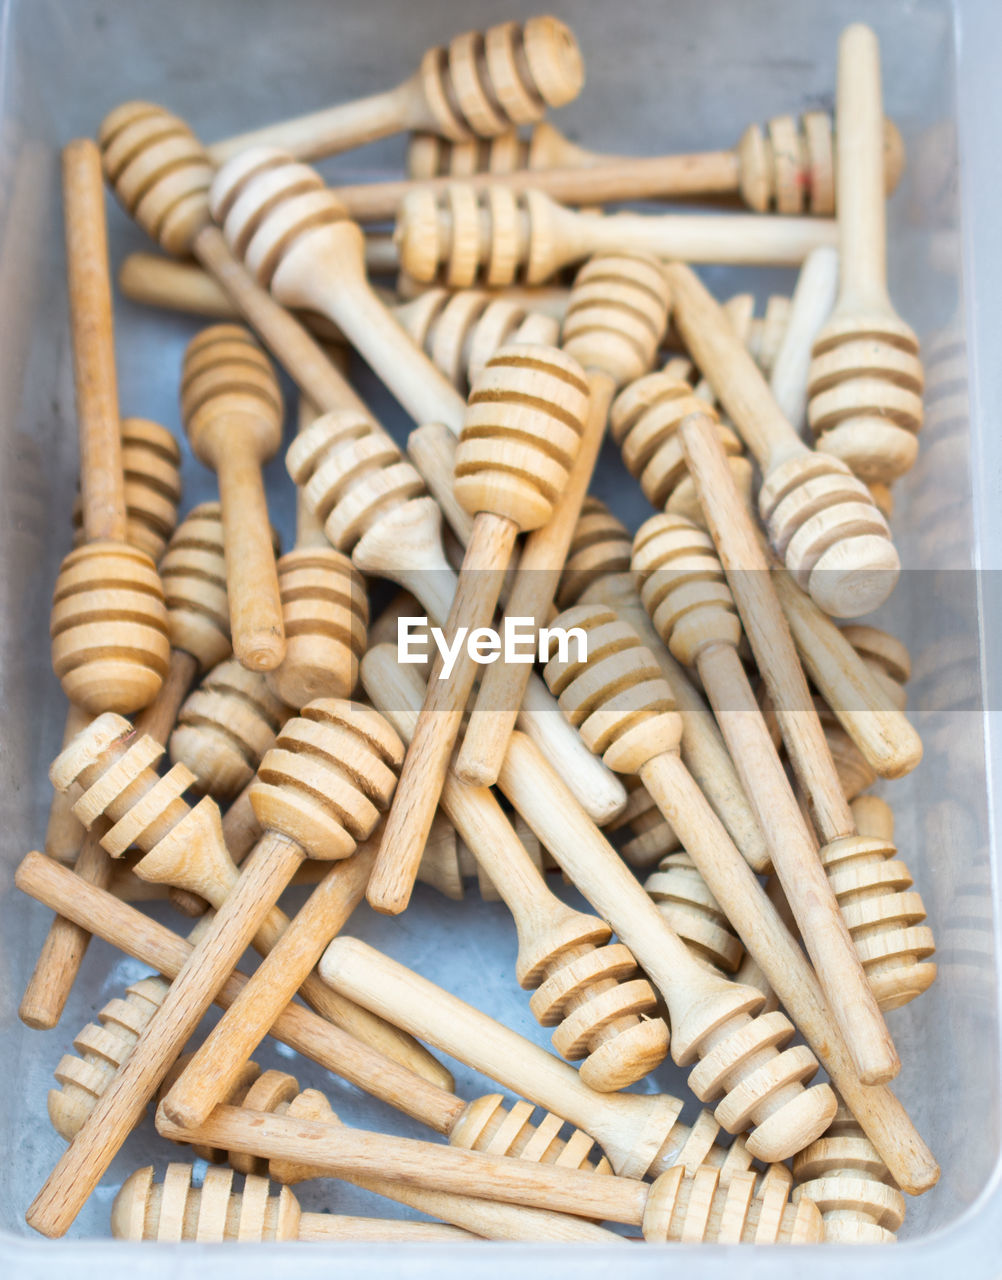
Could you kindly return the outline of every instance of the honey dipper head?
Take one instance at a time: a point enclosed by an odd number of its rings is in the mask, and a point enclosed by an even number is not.
[[[548,521],[576,456],[588,409],[589,385],[578,362],[555,347],[517,344],[502,348],[487,364],[472,389],[455,459],[455,494],[469,513],[488,512],[511,519],[522,530],[536,529]]]
[[[663,514],[646,521],[637,532],[633,546],[632,568],[642,583],[641,597],[655,627],[676,658],[686,665],[693,665],[704,648],[721,644],[737,649],[742,634],[741,623],[722,567],[712,540],[705,531],[683,516]]]
[[[594,582],[606,576],[630,573],[631,541],[627,529],[598,498],[590,495],[584,501],[574,532],[557,593],[557,606],[563,610],[577,603]]]
[[[584,83],[584,68],[579,48],[570,28],[553,16],[541,15],[522,23],[512,21],[458,35],[445,47],[432,48],[423,57],[419,74],[431,123],[442,135],[456,142],[476,136],[491,137],[518,125],[533,123],[541,119],[546,107],[559,107],[576,98]]]
[[[170,644],[163,589],[152,561],[146,554],[123,543],[94,542],[74,550],[64,559],[56,582],[50,626],[53,667],[69,700],[94,716],[105,710],[128,714],[148,705],[158,693],[167,671]]]
[[[209,222],[208,193],[213,171],[207,153],[183,120],[154,104],[135,101],[119,105],[102,120],[98,136],[105,176],[123,207],[166,252],[178,256],[188,256],[198,231]]]
[[[234,1189],[234,1170],[212,1166],[206,1171],[200,1189],[192,1186],[193,1166],[174,1162],[167,1167],[162,1183],[155,1182],[152,1166],[135,1171],[123,1184],[112,1207],[112,1235],[117,1239],[137,1240],[218,1242],[240,1240],[273,1241],[298,1239],[301,1210],[289,1188],[282,1188],[277,1196],[270,1197],[268,1179],[249,1175],[245,1180],[242,1194]]]
[[[885,520],[875,506],[867,488],[839,459],[814,452],[796,455],[767,474],[759,493],[759,510],[768,529],[771,544],[797,582],[825,612],[837,617],[858,617],[875,609],[890,596],[900,574],[900,562]]]
[[[196,456],[206,465],[215,466],[225,450],[233,447],[235,431],[262,463],[275,453],[281,441],[282,403],[276,376],[270,362],[248,331],[239,325],[222,324],[208,327],[192,339],[185,352],[181,384],[181,410],[185,428]]]
[[[578,272],[571,291],[561,333],[561,347],[584,367],[604,371],[619,385],[638,379],[651,368],[667,326],[669,299],[666,279],[659,263],[647,255],[600,254],[589,260]]]
[[[364,238],[358,226],[348,218],[346,210],[312,167],[297,161],[279,149],[257,145],[239,153],[220,167],[212,182],[209,199],[213,219],[221,226],[228,245],[262,287],[271,289],[285,305],[301,305],[296,284],[279,270],[297,246],[334,245],[343,250],[337,265],[342,271],[350,264],[356,271],[364,271]],[[316,265],[311,259],[306,272],[315,275]]]
[[[265,754],[250,790],[250,801],[260,825],[266,830],[278,831],[301,844],[313,858],[334,859],[349,856],[372,832],[391,799],[404,752],[400,738],[386,720],[372,708],[346,700],[320,699],[304,707],[300,715],[286,722],[271,749]]]
[[[553,622],[553,629],[579,629],[586,641],[586,657],[573,641],[567,644],[565,654],[550,655],[543,675],[566,717],[577,728],[588,747],[616,772],[636,772],[652,757],[679,749],[681,721],[670,689],[656,661],[633,629],[612,610],[601,605],[582,604],[564,611]]]
[[[194,655],[202,672],[210,670],[230,655],[231,647],[221,512],[219,503],[204,503],[193,509],[183,520],[171,539],[160,565],[160,574],[165,593],[168,621],[172,646]]]

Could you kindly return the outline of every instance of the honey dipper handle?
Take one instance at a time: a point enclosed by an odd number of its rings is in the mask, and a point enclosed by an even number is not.
[[[376,852],[372,841],[349,858],[332,866],[226,1013],[203,1042],[163,1100],[163,1109],[175,1121],[192,1128],[204,1122],[214,1107],[230,1094],[241,1070],[316,963],[330,938],[336,934],[361,900]]]
[[[403,129],[414,127],[408,119],[408,106],[413,93],[409,79],[396,89],[333,106],[216,142],[206,149],[212,162],[217,168],[227,160],[252,146],[266,146],[278,148],[301,160],[311,160],[355,148]]]
[[[884,157],[884,132],[879,47],[875,33],[867,26],[857,22],[844,29],[839,42],[837,90],[836,171],[838,219],[841,251],[841,283],[838,312],[891,310],[886,291],[886,251]]]
[[[397,915],[407,907],[466,704],[476,676],[476,663],[463,647],[448,678],[438,679],[439,662],[432,669],[428,694],[402,769],[373,873],[366,894],[369,905],[378,911]],[[514,521],[482,512],[476,520],[445,632],[450,643],[460,626],[479,625],[493,618],[504,576],[519,530]]]
[[[769,842],[775,868],[832,1011],[865,1084],[886,1083],[898,1073],[900,1061],[817,852],[813,837],[800,811],[735,647],[719,644],[704,648],[698,658],[698,669],[737,768]]]
[[[108,260],[104,184],[99,148],[91,139],[77,139],[64,147],[62,168],[68,280],[77,415],[79,427],[83,524],[86,541],[105,540],[125,542],[127,525],[115,362],[110,276]]]
[[[839,270],[839,254],[834,248],[818,248],[809,255],[802,266],[792,297],[787,326],[775,360],[770,378],[770,388],[780,409],[798,433],[804,424],[807,400],[808,374],[813,344],[821,328],[829,316],[835,301]]]
[[[235,441],[233,449],[224,448],[219,452],[217,471],[222,509],[227,586],[234,657],[251,670],[270,671],[279,665],[285,653],[285,635],[274,551],[270,533],[270,520],[259,461],[249,449],[238,447]]]
[[[300,846],[282,836],[270,835],[261,842],[242,872],[241,881],[190,955],[160,1007],[139,1038],[134,1049],[44,1183],[25,1215],[28,1225],[45,1236],[60,1236],[66,1233],[142,1114],[166,1073],[246,947],[264,913],[275,902],[305,856]]]
[[[331,363],[311,335],[288,310],[275,301],[267,290],[261,288],[231,252],[221,231],[213,225],[206,225],[194,240],[193,252],[223,289],[238,311],[300,388],[317,407],[318,413],[348,408],[368,415],[367,408],[345,379]]]
[[[515,582],[506,604],[505,619],[532,619],[533,638],[547,620],[604,437],[609,407],[615,390],[615,382],[608,374],[593,371],[588,374],[591,393],[588,413],[578,452],[564,488],[547,523],[529,534],[522,548]],[[533,668],[532,663],[507,663],[501,660],[486,668],[456,763],[456,772],[465,782],[489,787],[496,782]]]

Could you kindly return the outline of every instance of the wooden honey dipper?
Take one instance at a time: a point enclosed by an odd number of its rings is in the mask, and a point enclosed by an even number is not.
[[[703,1167],[690,1176],[680,1166],[666,1172],[653,1184],[620,1176],[521,1163],[514,1167],[510,1157],[488,1155],[344,1126],[335,1118],[325,1121],[257,1113],[240,1107],[220,1105],[204,1125],[193,1131],[170,1123],[160,1108],[157,1117],[158,1130],[165,1136],[186,1141],[199,1140],[267,1156],[272,1162],[301,1161],[307,1151],[311,1167],[337,1176],[344,1173],[401,1181],[417,1186],[591,1218],[641,1226],[646,1239],[653,1241],[692,1239],[714,1242],[804,1243],[822,1239],[823,1227],[817,1207],[806,1196],[795,1206],[788,1203],[789,1183],[780,1175],[767,1182],[763,1193],[756,1195],[754,1173],[737,1174],[722,1188],[718,1170]]]
[[[359,656],[365,651],[368,620],[368,604],[364,580],[347,556],[331,547],[315,514],[300,491],[296,500],[296,544],[277,564],[287,648],[281,665],[267,676],[269,687],[284,704],[298,708],[318,697],[349,697],[357,684]],[[300,431],[305,430],[317,415],[308,401],[301,397],[299,413]]]
[[[600,252],[631,252],[703,263],[798,265],[813,248],[835,242],[835,224],[827,219],[714,215],[664,214],[657,215],[580,213],[566,208],[536,189],[517,191],[494,184],[481,191],[471,184],[449,183],[441,193],[418,187],[404,198],[398,215],[395,234],[402,269],[417,281],[457,287],[544,283],[563,267]]]
[[[591,258],[576,276],[561,331],[561,349],[579,362],[586,375],[589,392],[588,413],[578,453],[565,486],[546,524],[530,533],[520,553],[516,575],[505,606],[505,618],[528,619],[535,634],[546,623],[603,442],[609,408],[617,388],[643,375],[651,367],[667,325],[669,301],[660,264],[651,258],[606,254]],[[510,735],[514,729],[531,667],[499,661],[485,671],[456,761],[456,772],[465,782],[481,785],[495,784]]]
[[[129,542],[159,561],[167,538],[174,532],[180,489],[180,452],[169,430],[145,419],[125,419],[121,425],[127,512],[126,535]],[[50,1028],[58,1022],[86,950],[89,934],[59,917],[51,925],[19,1007],[19,1016],[29,1027]],[[109,858],[96,839],[90,838],[72,812],[71,799],[56,790],[51,803],[45,838],[46,852],[74,864],[79,873],[107,886],[111,870]],[[174,697],[178,682],[171,594],[162,564],[159,571],[167,608],[167,623],[171,638],[171,653],[164,682],[147,711],[147,716],[158,716],[158,704]],[[63,741],[64,747],[90,720],[89,714],[70,704]],[[82,517],[82,507],[75,505],[73,518]],[[157,734],[159,725],[148,723],[149,730]]]
[[[643,883],[646,891],[673,929],[694,954],[704,959],[726,973],[737,974],[745,955],[743,944],[734,931],[725,913],[711,893],[695,864],[685,851],[667,853]],[[736,980],[744,981],[740,974]]]
[[[177,523],[177,511],[181,495],[180,468],[180,450],[172,433],[160,424],[143,418],[129,417],[121,421],[122,455],[126,512],[126,540],[158,562]],[[72,512],[75,546],[83,539],[82,504],[77,501]]]
[[[63,174],[67,258],[77,412],[80,437],[82,507],[85,544],[64,558],[55,586],[51,624],[53,666],[69,699],[91,715],[110,709],[128,713],[147,705],[156,696],[166,672],[169,646],[162,588],[150,555],[129,545],[115,368],[104,200],[98,151],[90,141],[78,139],[63,150]]]
[[[710,426],[703,417],[692,416],[681,427],[684,447],[730,593],[771,697],[787,751],[822,843],[819,860],[823,866],[851,863],[849,878],[852,896],[861,876],[867,880],[864,901],[854,900],[851,919],[858,936],[857,952],[871,974],[870,987],[883,1008],[905,1003],[927,987],[936,970],[921,963],[932,941],[928,931],[910,929],[925,917],[918,894],[894,894],[912,883],[908,870],[896,859],[879,869],[892,850],[859,836],[830,754],[799,661],[752,524],[735,492]],[[738,706],[736,690],[731,686],[727,694],[731,706]],[[882,916],[894,903],[894,916]]]
[[[171,987],[163,1005],[142,1034],[132,1055],[50,1174],[25,1216],[30,1226],[44,1234],[63,1235],[99,1181],[166,1071],[306,854],[305,841],[312,856],[346,858],[370,834],[392,792],[399,741],[377,713],[350,703],[322,700],[305,709],[306,718],[292,721],[286,731],[304,751],[281,753],[275,769],[256,781],[252,799],[266,833],[243,867],[238,881]],[[200,839],[218,844],[218,812],[207,798],[192,810],[175,798],[174,782],[163,781],[157,800],[161,815],[154,825],[160,838],[146,855],[151,872],[157,863],[183,861]],[[112,840],[133,844],[132,830],[149,821],[150,801],[133,814],[128,788],[107,798],[127,810],[108,834]],[[81,799],[103,811],[109,784],[100,781]]]
[[[610,719],[603,715],[604,703],[597,688],[580,730],[592,746],[625,771],[637,772],[684,843],[709,888],[753,958],[893,1172],[896,1182],[915,1195],[937,1181],[939,1168],[896,1098],[886,1086],[864,1086],[825,1000],[817,978],[774,905],[693,784],[676,751],[680,732],[668,685],[662,680],[655,660],[611,609],[580,605],[559,617],[589,629],[589,659],[597,669],[592,679],[585,670],[581,690],[611,675],[605,691],[614,701]],[[516,733],[513,738],[499,786],[562,865],[568,865],[565,848],[573,858],[574,842],[585,840],[587,831],[566,794],[558,810],[551,799],[547,809],[538,802],[539,788],[560,789],[531,743]],[[562,684],[566,679],[561,665],[555,666]],[[578,703],[573,678],[567,686]]]
[[[710,535],[683,517],[663,514],[645,522],[635,537],[632,565],[643,584],[641,594],[656,629],[677,659],[696,669],[773,854],[774,865],[829,1004],[865,1083],[886,1083],[901,1066],[849,932],[817,856],[814,836],[799,808],[737,651],[742,637],[741,621]]]
[[[434,474],[424,459],[421,475],[363,406],[325,413],[291,443],[286,460],[288,471],[322,523],[328,540],[366,575],[387,578],[415,594],[433,624],[445,627],[458,582],[443,548],[441,507],[426,491],[422,475],[443,481],[435,496],[449,499],[449,512],[456,528],[470,517],[452,501],[452,462],[436,458]],[[621,785],[604,766],[595,771],[593,758],[555,712],[554,703],[538,675],[532,675],[520,722],[570,781],[576,795],[596,820],[604,823],[623,806],[625,794]],[[451,432],[444,428],[431,437],[442,448],[456,444]]]
[[[558,1053],[571,1060],[581,1059],[580,1078],[599,1092],[613,1092],[642,1078],[662,1062],[668,1051],[668,1029],[657,1012],[657,998],[649,983],[637,974],[636,961],[623,943],[610,944],[611,931],[604,921],[565,906],[549,889],[489,788],[465,785],[450,768],[443,786],[440,804],[513,914],[519,940],[516,973],[520,986],[534,991],[529,1007],[543,1026],[554,1026],[553,1043]],[[368,652],[362,662],[362,681],[374,705],[391,721],[406,743],[411,738],[421,706],[421,685],[393,679],[398,660],[394,645],[379,645]]]
[[[884,520],[866,488],[840,460],[808,450],[780,410],[760,372],[705,287],[685,265],[673,262],[666,269],[673,300],[675,324],[701,370],[708,378],[724,409],[756,458],[764,477],[758,504],[774,548],[798,583],[826,613],[853,618],[871,610],[887,599],[897,580],[900,564]]]
[[[248,1174],[241,1192],[233,1190],[233,1170],[207,1169],[201,1188],[192,1187],[193,1167],[173,1162],[167,1166],[162,1183],[155,1182],[153,1166],[138,1169],[123,1182],[112,1207],[111,1230],[116,1240],[172,1242],[279,1241],[344,1242],[348,1241],[447,1242],[472,1238],[465,1230],[441,1223],[383,1219],[305,1212],[286,1186],[274,1197],[267,1179]]]
[[[407,172],[410,179],[425,180],[446,177],[463,180],[486,174],[499,181],[520,170],[531,170],[544,181],[548,170],[596,169],[597,187],[587,189],[583,198],[592,204],[619,198],[640,199],[644,193],[620,197],[604,194],[603,176],[619,173],[631,180],[648,182],[650,195],[670,197],[739,194],[746,204],[756,211],[831,216],[835,211],[835,154],[832,118],[828,112],[814,111],[795,117],[787,115],[772,118],[765,127],[749,124],[736,147],[726,151],[653,157],[623,157],[593,152],[573,143],[546,119],[533,126],[526,138],[514,130],[489,138],[455,142],[428,132],[412,135],[407,152]],[[898,128],[889,119],[884,125],[886,191],[889,195],[896,188],[904,165],[904,147]]]
[[[614,610],[637,631],[654,656],[672,690],[683,722],[682,758],[750,866],[758,872],[769,867],[769,854],[761,831],[712,714],[701,695],[690,682],[683,667],[666,651],[650,622],[630,569],[631,539],[625,527],[597,499],[588,498],[577,526],[556,599],[561,610],[577,602],[603,604]],[[665,855],[678,845],[677,835],[669,829],[658,837]]]
[[[472,629],[491,623],[518,533],[540,528],[549,520],[568,479],[584,433],[590,395],[587,379],[578,362],[557,348],[520,344],[501,349],[486,365],[472,392],[456,457],[454,496],[475,519],[445,631],[451,639],[463,626]],[[389,814],[378,858],[365,895],[371,907],[395,915],[406,908],[467,700],[476,676],[476,665],[468,652],[459,656],[448,681],[439,678],[436,664],[413,738],[406,755],[396,798]]]
[[[797,1155],[793,1163],[795,1184],[793,1196],[795,1202],[804,1197],[812,1199],[821,1211],[826,1243],[876,1244],[893,1242],[905,1216],[905,1204],[901,1193],[892,1183],[886,1166],[845,1104],[840,1100],[834,1120],[825,1134]]]
[[[369,285],[364,266],[362,233],[313,169],[272,148],[256,147],[229,160],[213,179],[209,197],[213,219],[221,226],[227,243],[263,287],[283,306],[314,309],[334,321],[410,415],[420,422],[440,420],[459,432],[466,402],[401,327]]]
[[[202,331],[189,344],[185,352],[181,383],[181,411],[187,436],[198,459],[216,472],[219,481],[232,641],[235,657],[252,671],[274,670],[284,656],[285,640],[273,549],[261,468],[280,446],[282,423],[282,400],[272,365],[245,328],[233,325],[216,325]]]
[[[557,108],[575,99],[584,82],[584,70],[579,47],[569,27],[551,15],[536,15],[522,23],[511,21],[455,36],[447,46],[430,47],[422,57],[419,70],[395,89],[240,135],[212,145],[209,150],[213,163],[219,164],[255,145],[281,146],[300,158],[316,158],[353,148],[400,131],[432,130],[458,142],[477,136],[491,137],[519,125],[540,121],[547,106]]]
[[[520,1101],[508,1108],[501,1094],[484,1095],[469,1102],[388,1057],[297,1003],[290,1003],[278,1016],[270,1034],[333,1073],[449,1138],[453,1145],[577,1168],[609,1170],[607,1159],[589,1160],[594,1140],[578,1128],[561,1137],[565,1121],[550,1112],[535,1120],[533,1104]],[[23,860],[17,871],[17,887],[55,910],[64,911],[76,921],[92,921],[96,934],[172,979],[181,970],[194,945],[106,892],[79,882],[73,873],[32,852]],[[674,1126],[674,1142],[665,1146],[666,1160],[677,1144],[684,1147],[687,1167],[694,1168],[705,1160],[720,1168],[725,1178],[731,1171],[750,1167],[751,1160],[740,1141],[725,1149],[714,1144],[717,1127],[705,1111],[690,1138],[687,1126]],[[61,1091],[71,1096],[51,1106],[68,1131],[82,1123],[114,1075],[114,1070],[91,1072],[85,1066],[60,1064],[59,1071],[73,1079]],[[133,1029],[139,1020],[147,1021],[147,1006],[160,1001],[166,991],[151,978],[143,988],[142,1002],[131,1000],[131,1012],[122,1016],[120,999],[105,1010],[115,1029],[114,1043],[101,1037],[100,1051],[116,1069],[123,1064],[139,1036]],[[249,978],[235,970],[216,994],[215,1002],[228,1008]],[[94,1033],[84,1033],[88,1044],[98,1039]],[[589,1093],[599,1108],[601,1095]]]
[[[253,777],[265,752],[272,746],[281,727],[293,713],[293,709],[273,693],[263,672],[251,671],[234,659],[228,659],[210,670],[181,706],[169,744],[171,761],[189,768],[195,787],[223,804],[232,800]]]
[[[101,815],[115,824],[101,838],[111,856],[120,857],[134,842],[147,855],[133,868],[140,878],[169,884],[189,894],[197,894],[220,911],[241,884],[240,875],[223,841],[217,809],[207,797],[191,810],[181,797],[192,779],[184,765],[175,765],[162,780],[151,767],[163,749],[149,738],[135,737],[127,720],[107,714],[94,722],[53,762],[52,773],[55,786],[83,791],[75,810],[88,827]],[[413,1049],[401,1037],[341,1002],[332,1002],[324,985],[307,971],[289,994],[298,990],[324,1016],[407,1061],[412,1056],[439,1080],[444,1072],[420,1050]],[[309,709],[316,715],[320,731],[293,719],[271,752],[277,777],[290,770],[288,755],[305,744],[306,759],[328,742],[337,743],[336,732],[322,732],[341,704],[320,702]],[[263,954],[274,951],[290,928],[290,920],[276,905],[262,915],[253,943]],[[310,804],[297,804],[298,796],[291,790],[279,793],[278,805],[289,804],[288,814],[279,811],[274,818],[289,827],[307,822]],[[267,803],[276,790],[265,756],[251,790],[251,803],[260,809],[262,789]],[[357,870],[353,881],[332,888],[335,900],[330,910],[336,913],[351,902],[352,884],[358,889],[365,879]],[[325,767],[334,797],[339,795],[336,757]],[[268,840],[269,827],[263,821],[260,845]],[[386,742],[395,743],[385,725]],[[330,833],[344,840],[343,829]]]
[[[834,312],[817,337],[810,369],[808,418],[819,450],[839,458],[865,480],[888,483],[907,471],[915,461],[922,418],[923,374],[915,332],[897,316],[887,293],[886,274],[885,194],[882,177],[882,105],[879,45],[872,29],[857,22],[844,30],[839,41],[837,98],[840,289]]]

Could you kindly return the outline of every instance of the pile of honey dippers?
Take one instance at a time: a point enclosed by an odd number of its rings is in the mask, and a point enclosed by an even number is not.
[[[25,1215],[38,1233],[64,1235],[134,1129],[156,1123],[164,1163],[134,1171],[116,1195],[111,1231],[128,1240],[748,1242],[889,1242],[940,1170],[891,1085],[901,1064],[884,1015],[921,995],[935,978],[934,939],[876,783],[910,773],[923,749],[904,712],[909,652],[896,637],[858,620],[888,599],[901,569],[889,528],[893,485],[915,462],[924,384],[916,337],[888,299],[884,207],[904,164],[899,133],[883,113],[878,42],[867,26],[849,26],[838,43],[836,111],[751,125],[733,151],[636,159],[594,154],[567,140],[543,117],[582,90],[582,55],[564,23],[546,15],[456,36],[395,90],[207,146],[163,106],[129,101],[63,152],[63,189],[81,476],[76,543],[57,575],[51,626],[53,664],[70,703],[44,852],[23,858],[15,883],[55,913],[19,1011],[29,1027],[56,1026],[93,935],[153,971],[104,1006],[56,1066],[48,1114],[68,1145]],[[517,982],[553,1048],[550,1052],[351,934],[355,908],[403,914],[418,880],[455,899],[469,877],[515,921]],[[180,418],[196,459],[217,474],[219,498],[178,518],[180,447],[164,426],[118,415],[105,185],[163,252],[130,255],[118,275],[126,297],[207,317],[180,368]],[[267,1036],[429,1129],[424,1140],[361,1129],[336,1116],[325,1093],[251,1060]],[[284,459],[298,492],[296,545],[278,555],[261,469],[282,445],[281,367],[299,389],[298,428]],[[308,162],[409,130],[408,179],[332,189]],[[716,301],[692,267],[707,264],[796,266],[797,288],[756,315],[749,294]],[[656,515],[629,531],[589,490],[607,431]],[[289,1186],[302,1179],[340,1179],[407,1208],[376,1219],[304,1211]],[[381,427],[348,379],[352,347],[415,424],[402,446]],[[671,1055],[696,1101],[666,1095],[648,1077]],[[478,1097],[461,1098],[437,1051],[487,1078]],[[496,661],[508,624],[526,634],[537,661]],[[604,212],[595,206],[684,200],[686,212]],[[404,653],[400,636],[422,617],[441,637]],[[162,896],[179,912],[175,932],[146,911]],[[204,1038],[195,1034],[213,1001],[224,1011]],[[290,918],[278,903],[297,884],[301,906]],[[235,968],[251,945],[262,958],[247,974]],[[368,281],[398,270],[394,293]],[[452,930],[457,966],[474,963]]]

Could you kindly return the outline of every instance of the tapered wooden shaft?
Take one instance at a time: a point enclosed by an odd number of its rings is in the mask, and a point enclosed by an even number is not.
[[[581,55],[572,31],[555,17],[540,14],[523,23],[507,22],[456,36],[445,46],[427,49],[416,72],[393,89],[214,143],[208,152],[216,165],[256,145],[280,146],[303,158],[314,158],[357,147],[402,130],[430,130],[456,141],[493,136],[516,126],[539,121],[547,106],[561,106],[576,97],[585,79]]]
[[[440,1133],[448,1134],[464,1112],[466,1104],[444,1089],[375,1050],[297,1002],[290,1002],[279,1014],[270,1032],[291,1048]],[[78,923],[86,921],[93,933],[171,979],[176,978],[194,949],[191,943],[110,894],[83,882],[72,872],[33,852],[27,855],[17,870],[16,883],[21,890]],[[250,979],[235,969],[213,998],[222,1008],[229,1008]]]
[[[839,616],[860,616],[884,602],[896,583],[901,566],[884,520],[865,485],[840,460],[809,451],[783,415],[759,370],[718,305],[688,267],[676,262],[665,268],[673,298],[675,323],[700,369],[705,373],[734,426],[757,459],[764,478],[758,505],[768,528],[771,543],[797,581],[826,612]]]
[[[69,301],[73,331],[74,378],[80,441],[80,466],[84,532],[87,541],[105,540],[120,542],[126,541],[126,512],[114,348],[110,274],[108,261],[104,186],[98,149],[90,139],[80,139],[65,146],[63,154],[63,173]]]
[[[576,733],[570,732],[562,716],[554,714],[554,701],[538,673],[531,670],[518,719],[519,728],[528,734],[567,781],[576,798],[597,824],[604,825],[622,810],[626,802],[625,791],[617,777],[589,752]],[[472,519],[454,498],[453,477],[458,442],[450,431],[438,424],[428,424],[413,431],[408,440],[408,452],[457,538],[465,547],[472,527]],[[440,584],[439,593],[444,593],[447,574],[451,574],[443,549],[436,574],[417,573],[401,584],[416,595],[434,623],[443,627],[452,597],[436,612],[435,600],[430,598],[435,584]],[[383,563],[388,566],[392,558],[388,554]]]
[[[193,1128],[204,1121],[216,1104],[228,1096],[239,1072],[314,967],[328,941],[340,929],[361,900],[375,857],[375,843],[347,861],[333,866],[282,935],[228,1011],[199,1048],[161,1104],[173,1120]]]
[[[817,334],[828,317],[834,304],[838,277],[839,263],[838,250],[826,247],[813,250],[803,262],[793,294],[788,324],[768,382],[778,407],[798,433],[803,425],[807,401],[808,379],[812,347]]]
[[[571,910],[552,894],[490,789],[464,785],[450,769],[442,789],[440,805],[512,913],[518,931],[519,947],[516,973],[521,986],[537,989],[530,1006],[543,1025],[557,1025],[553,1044],[567,1058],[582,1058],[581,1079],[604,1093],[634,1083],[662,1062],[668,1050],[667,1027],[655,1014],[657,1001],[647,982],[633,979],[632,957],[623,945],[606,947],[611,932],[602,920]],[[374,704],[392,722],[405,741],[410,741],[421,707],[420,685],[397,678],[395,647],[382,644],[370,650],[363,662],[363,682]]]
[[[773,863],[822,986],[864,1084],[888,1083],[900,1070],[900,1061],[823,868],[817,856],[815,843],[800,811],[735,648],[722,644],[703,649],[697,661],[701,679],[773,854]]]
[[[396,799],[389,814],[380,851],[365,897],[376,910],[398,915],[407,906],[465,708],[478,668],[468,651],[462,651],[448,679],[440,678],[441,661],[433,667],[427,698],[405,758]],[[483,513],[477,518],[445,629],[446,637],[455,637],[460,626],[479,626],[492,618],[501,590],[505,570],[519,530],[515,521]]]
[[[248,944],[262,911],[275,901],[304,856],[302,847],[277,833],[263,840],[246,865],[242,876],[241,891],[233,893],[215,919],[214,927],[191,953],[161,1007],[140,1038],[135,1049],[34,1198],[25,1216],[29,1226],[47,1236],[64,1235],[155,1093],[166,1070],[195,1029],[213,997]]]
[[[683,447],[717,551],[762,676],[770,692],[787,749],[823,841],[827,842],[855,831],[852,817],[833,764],[788,627],[771,582],[771,574],[751,519],[740,500],[709,419],[694,414],[685,420],[680,429]]]

